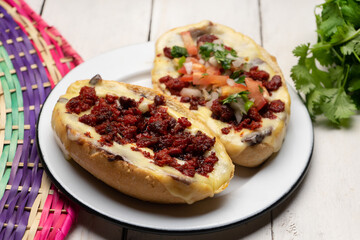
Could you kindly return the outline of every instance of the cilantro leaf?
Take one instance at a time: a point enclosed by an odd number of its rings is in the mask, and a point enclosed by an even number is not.
[[[310,93],[312,90],[316,88],[315,84],[313,83],[314,81],[306,66],[302,65],[295,65],[297,66],[293,66],[291,70],[291,78],[294,79],[296,89],[306,94]]]
[[[171,50],[171,53],[172,57],[177,58],[183,57],[183,56],[187,57],[188,55],[187,49],[183,47],[177,46],[173,46]]]
[[[245,77],[246,79],[245,75],[243,75],[233,80],[235,81],[235,82],[239,84],[245,84]]]
[[[350,97],[346,94],[344,90],[340,88],[341,89],[328,89],[322,93],[324,93],[324,100],[321,105],[321,109],[324,113],[325,116],[332,122],[336,124],[339,124],[341,119],[345,119],[348,118],[354,114],[355,114],[356,108],[355,104],[353,102]]]
[[[341,10],[343,15],[347,22],[353,25],[354,27],[359,28],[360,26],[360,7],[358,3],[356,1],[352,0],[347,0],[349,1],[341,2],[340,1],[341,6]],[[344,3],[348,2],[347,3],[347,4]]]
[[[226,49],[223,44],[216,44],[207,42],[202,45],[201,45],[199,49],[199,53],[201,56],[205,61],[209,60],[210,57],[214,56],[218,63],[222,65],[223,69],[230,69],[232,61],[236,59],[237,55],[235,50],[233,49]]]
[[[233,102],[236,102],[239,97],[243,99],[244,101],[248,101],[248,97],[246,96],[250,93],[247,91],[241,91],[241,92],[230,95],[226,98],[221,101],[224,105],[225,104]]]
[[[249,92],[247,91],[244,91],[237,93],[229,96],[225,99],[221,101],[223,105],[224,104],[228,104],[234,102],[238,102],[239,97],[242,100],[239,100],[244,107],[245,112],[243,113],[247,113],[250,108],[254,105],[254,102],[249,100],[248,96]]]
[[[298,46],[293,50],[294,57],[295,56],[299,57],[303,59],[307,57],[309,49],[309,45],[311,44],[302,44]]]
[[[214,56],[218,63],[220,63],[224,69],[230,69],[231,65],[231,63],[233,60],[227,57],[228,52],[226,51],[216,51],[214,54]]]
[[[199,53],[206,62],[211,56],[211,53],[214,52],[214,44],[212,43],[207,42],[202,45],[201,45],[199,49]]]

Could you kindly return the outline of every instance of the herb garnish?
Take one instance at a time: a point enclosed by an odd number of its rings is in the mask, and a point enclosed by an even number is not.
[[[173,46],[171,50],[171,53],[172,57],[177,58],[184,57],[182,56],[187,57],[188,55],[188,53],[186,48],[178,46]]]
[[[199,53],[202,57],[203,59],[207,61],[212,56],[214,56],[218,63],[222,65],[223,69],[230,69],[232,61],[237,57],[236,51],[232,49],[229,50],[225,48],[223,44],[218,44],[207,42],[202,45],[201,45],[199,49]]]
[[[360,109],[360,16],[360,2],[355,0],[328,0],[315,8],[321,13],[315,13],[318,37],[318,42],[310,47],[310,43],[298,46],[293,50],[293,54],[299,58],[298,63],[291,70],[291,76],[294,80],[296,88],[303,94],[306,105],[313,120],[317,115],[324,114],[333,124],[340,125],[344,120],[349,118],[357,112],[355,111]]]
[[[248,96],[249,92],[250,91],[241,91],[241,92],[234,94],[230,95],[226,98],[221,101],[223,105],[224,104],[227,104],[233,102],[237,102],[237,99],[240,98],[244,101],[244,107],[246,112],[253,106],[254,102],[249,100]]]
[[[240,71],[234,71],[230,76],[230,78],[234,80],[235,82],[239,84],[244,84],[245,86],[245,75],[241,75],[245,72],[242,70],[238,70]]]

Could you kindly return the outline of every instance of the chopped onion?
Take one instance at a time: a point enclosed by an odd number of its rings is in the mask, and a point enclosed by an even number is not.
[[[184,88],[180,91],[180,95],[186,97],[192,97],[190,96],[197,97],[201,97],[202,95],[200,90],[199,89],[189,88]]]
[[[234,86],[235,85],[235,81],[233,79],[229,78],[227,80],[227,84],[230,86]]]
[[[199,59],[199,63],[204,65],[205,64],[205,60],[201,58]]]
[[[140,103],[138,107],[139,110],[143,113],[150,111],[149,110],[148,104],[149,106],[149,104],[144,101]]]
[[[246,113],[245,108],[245,104],[243,100],[244,99],[239,98],[235,99],[237,100],[236,102],[232,102],[230,103],[230,107],[234,110],[235,114],[235,115],[237,122],[240,122],[242,118],[244,112],[245,113]]]
[[[206,107],[210,109],[213,103],[213,100],[214,102],[217,98],[218,100],[219,94],[219,93],[213,91],[212,93],[211,91],[210,97],[210,101],[208,101],[205,105]]]
[[[232,65],[237,68],[239,67],[244,63],[245,63],[244,59],[239,57],[237,58],[232,63]]]
[[[211,43],[215,44],[219,44],[219,45],[223,44],[223,41],[220,39],[216,39]]]
[[[235,57],[229,53],[226,55],[226,58],[231,60],[235,60],[238,58],[236,57]]]
[[[187,74],[191,74],[192,70],[192,62],[186,62],[182,65],[184,66],[187,73]]]
[[[209,95],[208,91],[204,88],[201,89],[202,95],[203,96],[205,100],[210,100],[211,98],[210,93]]]
[[[214,47],[214,51],[224,51],[224,47],[219,44],[215,44]]]
[[[252,60],[251,63],[256,66],[263,64],[265,62],[263,60],[259,58],[256,58]]]
[[[209,63],[214,66],[218,66],[218,63],[215,57],[213,56],[209,58]]]
[[[243,116],[241,112],[240,111],[236,111],[234,112],[236,120],[239,124],[241,121]]]

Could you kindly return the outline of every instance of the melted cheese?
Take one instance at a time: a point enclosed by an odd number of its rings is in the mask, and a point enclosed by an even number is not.
[[[268,96],[267,100],[271,101],[277,99],[282,100],[285,104],[285,111],[280,113],[276,113],[277,119],[272,119],[262,118],[262,128],[257,130],[258,132],[262,129],[271,128],[272,132],[270,136],[266,136],[262,142],[271,145],[276,153],[280,148],[286,131],[286,127],[289,119],[290,107],[290,97],[287,90],[286,84],[280,70],[274,61],[272,60],[270,55],[266,55],[256,43],[251,39],[227,27],[220,25],[213,25],[206,21],[188,26],[181,27],[171,30],[160,37],[156,45],[156,52],[157,56],[154,62],[154,68],[152,72],[152,77],[154,86],[160,88],[164,93],[172,95],[166,88],[165,84],[159,84],[158,79],[164,76],[169,75],[173,77],[178,77],[179,75],[175,68],[173,62],[162,53],[163,47],[171,47],[175,45],[185,47],[179,33],[185,31],[196,29],[200,29],[206,31],[207,33],[216,35],[226,46],[230,46],[236,51],[238,56],[244,58],[249,63],[260,59],[261,64],[257,64],[260,70],[264,70],[270,74],[270,79],[275,75],[282,75],[283,86],[276,91],[272,91],[272,96]],[[245,137],[253,132],[244,128],[239,133],[233,129],[226,135],[222,134],[221,129],[229,126],[229,124],[211,118],[211,112],[208,108],[199,106],[198,110],[193,111],[221,140],[224,144],[227,151],[231,158],[238,156],[249,144],[243,141]],[[190,104],[184,104],[188,107]]]
[[[102,149],[112,154],[121,156],[126,161],[140,168],[152,171],[159,180],[170,176],[178,181],[182,181],[193,184],[202,185],[201,189],[212,192],[211,196],[218,191],[221,191],[223,186],[227,183],[232,173],[229,172],[231,161],[226,161],[228,157],[224,150],[225,150],[221,144],[216,144],[208,153],[215,150],[219,159],[225,159],[225,161],[220,160],[215,164],[214,169],[207,177],[197,174],[193,177],[186,176],[182,174],[177,170],[168,166],[161,167],[154,164],[152,159],[146,158],[141,152],[132,150],[131,147],[136,147],[136,143],[122,145],[115,142],[112,146],[102,146],[98,141],[101,136],[91,127],[77,120],[80,115],[66,113],[66,103],[57,102],[57,106],[62,114],[62,119],[65,126],[71,126],[74,131],[68,131],[68,138],[74,141],[82,139],[90,143],[97,148]],[[100,83],[95,86],[97,96],[103,97],[107,94],[118,96],[125,96],[136,100],[140,100],[141,96],[128,89],[123,85],[109,81],[104,85]],[[167,181],[163,180],[162,182],[168,190],[172,194],[183,199],[188,203],[194,202],[194,195],[199,195],[193,191],[184,191],[184,188],[179,188],[175,181]],[[66,94],[60,97],[70,99],[78,95],[80,88],[84,86],[84,81],[74,83],[68,90]],[[197,121],[191,121],[192,125],[187,129],[194,135],[199,129],[210,137],[214,137],[212,131],[204,130],[202,124]],[[147,110],[147,105],[154,102],[146,98],[143,101],[140,105],[140,109]],[[183,116],[172,109],[168,108],[168,113],[176,119]],[[154,153],[150,148],[141,148],[142,151],[148,151],[153,157]],[[62,144],[58,142],[64,153],[69,154]],[[92,138],[85,136],[85,132],[89,132]],[[87,114],[91,111],[89,110],[80,114],[81,115]]]

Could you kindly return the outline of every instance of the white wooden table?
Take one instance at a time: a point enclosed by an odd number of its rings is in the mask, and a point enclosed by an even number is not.
[[[156,40],[160,34],[171,28],[197,22],[206,19],[229,26],[249,36],[262,45],[272,54],[276,56],[288,82],[292,85],[290,70],[297,60],[291,52],[295,46],[301,43],[314,42],[316,38],[315,29],[314,6],[323,2],[318,0],[221,0],[130,0],[28,0],[29,5],[43,17],[47,23],[56,27],[82,57],[86,60],[108,51],[132,44]],[[311,166],[305,179],[298,189],[282,204],[270,212],[244,225],[221,232],[194,236],[174,236],[156,235],[128,230],[81,210],[78,221],[66,239],[195,239],[259,239],[272,240],[295,239],[360,239],[360,144],[360,116],[355,116],[348,127],[344,129],[333,129],[323,123],[314,124],[315,144]]]

